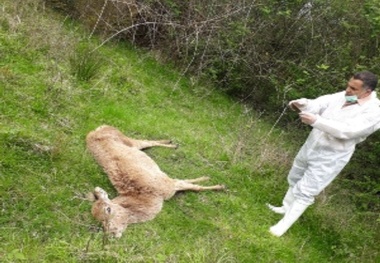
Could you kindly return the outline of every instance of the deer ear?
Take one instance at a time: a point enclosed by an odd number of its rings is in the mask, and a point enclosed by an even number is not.
[[[91,202],[95,202],[97,199],[96,194],[95,196],[93,192],[89,192],[88,194],[87,192],[85,199]]]

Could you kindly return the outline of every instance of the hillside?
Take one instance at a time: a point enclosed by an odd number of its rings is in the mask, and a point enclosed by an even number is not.
[[[376,223],[356,214],[354,206],[344,199],[343,192],[324,193],[284,237],[275,239],[268,232],[269,227],[280,219],[265,207],[266,202],[279,203],[286,188],[286,175],[301,140],[291,141],[292,136],[278,129],[274,123],[261,118],[260,114],[219,93],[212,87],[201,85],[182,75],[174,66],[163,64],[156,53],[139,50],[124,43],[108,43],[99,47],[103,41],[95,37],[88,40],[89,33],[78,24],[47,9],[38,1],[22,1],[4,0],[0,5],[0,192],[1,199],[0,234],[0,262],[247,262],[378,262],[380,258],[377,244],[379,235]],[[180,178],[193,178],[205,175],[211,176],[210,184],[225,184],[228,190],[221,192],[181,193],[165,203],[163,210],[154,221],[130,226],[120,240],[105,238],[99,225],[90,215],[91,203],[84,197],[98,185],[114,196],[115,192],[107,178],[86,150],[84,140],[87,133],[101,124],[113,125],[129,136],[141,139],[172,139],[180,149],[151,149],[147,152],[169,176]]]

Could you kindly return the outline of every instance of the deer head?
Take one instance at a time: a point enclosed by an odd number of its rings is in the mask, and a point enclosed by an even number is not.
[[[96,219],[102,223],[103,227],[105,233],[113,237],[120,238],[127,227],[128,223],[128,214],[126,210],[121,206],[112,202],[108,197],[108,193],[99,187],[96,187],[93,193],[95,200],[91,210],[92,214]]]

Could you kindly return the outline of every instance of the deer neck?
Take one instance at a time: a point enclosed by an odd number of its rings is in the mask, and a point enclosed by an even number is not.
[[[145,197],[139,196],[135,197],[123,195],[118,196],[111,201],[123,207],[128,215],[128,223],[130,224],[143,222],[151,220],[161,211],[163,203],[163,198],[161,197],[143,196]]]

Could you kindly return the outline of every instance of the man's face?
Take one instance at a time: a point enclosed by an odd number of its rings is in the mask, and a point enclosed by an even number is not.
[[[351,78],[348,82],[347,84],[346,91],[346,96],[351,96],[356,95],[358,98],[359,99],[363,98],[367,96],[372,92],[370,91],[372,90],[363,88],[363,81],[356,79]]]

